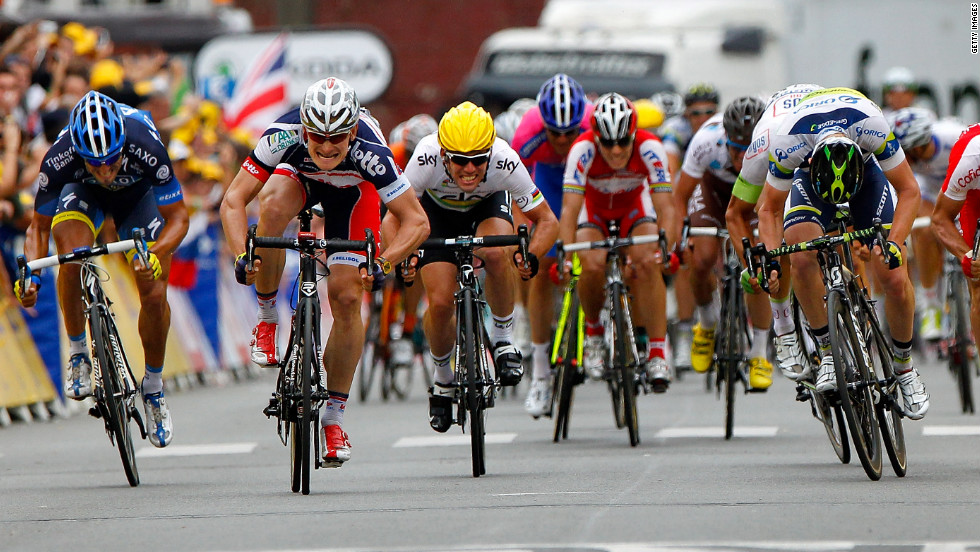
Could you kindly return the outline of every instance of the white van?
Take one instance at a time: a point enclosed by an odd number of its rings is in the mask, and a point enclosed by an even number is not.
[[[957,115],[966,122],[980,120],[980,56],[970,52],[970,3],[959,0],[820,0],[550,0],[541,13],[538,27],[503,30],[486,39],[463,89],[466,96],[504,106],[518,96],[533,96],[542,82],[560,70],[578,79],[591,92],[617,91],[637,98],[668,88],[681,90],[698,81],[712,82],[722,92],[722,101],[746,94],[768,94],[794,82],[812,82],[828,86],[855,86],[879,100],[882,76],[892,66],[905,65],[916,75],[924,99],[944,115]]]

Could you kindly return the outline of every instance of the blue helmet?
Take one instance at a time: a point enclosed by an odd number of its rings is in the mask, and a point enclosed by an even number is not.
[[[70,114],[69,129],[72,143],[77,153],[86,161],[107,162],[114,162],[116,157],[121,153],[125,144],[125,129],[124,118],[119,106],[114,100],[96,91],[90,91],[77,103]]]
[[[580,125],[585,113],[586,101],[585,93],[581,85],[567,75],[559,73],[544,83],[537,96],[537,101],[543,122],[546,128],[557,131],[567,131]]]

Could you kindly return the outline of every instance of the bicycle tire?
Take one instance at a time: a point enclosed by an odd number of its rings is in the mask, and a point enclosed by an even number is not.
[[[730,440],[734,434],[735,396],[735,388],[738,380],[739,358],[742,354],[742,343],[739,335],[745,331],[738,324],[739,319],[744,321],[744,314],[739,301],[738,291],[732,288],[732,284],[739,285],[729,274],[723,284],[724,301],[718,324],[718,334],[720,344],[717,365],[720,375],[719,380],[724,385],[725,405],[725,439]]]
[[[99,366],[102,396],[97,398],[103,402],[102,414],[107,428],[118,451],[129,485],[135,487],[139,485],[139,476],[132,441],[132,437],[129,425],[129,415],[126,403],[126,392],[124,383],[119,378],[120,370],[129,370],[124,360],[117,357],[114,348],[121,352],[121,341],[115,332],[108,314],[103,308],[96,308],[89,318],[91,334],[93,338],[93,347]],[[113,347],[113,339],[117,346]]]
[[[298,390],[298,400],[293,400],[295,408],[291,442],[292,491],[308,495],[311,465],[312,401],[311,378],[315,364],[315,347],[312,336],[312,309],[302,301],[297,309],[296,315],[301,325],[297,332],[300,342],[300,357],[294,360],[294,393]]]
[[[880,480],[882,472],[881,436],[869,382],[871,378],[865,355],[863,340],[859,335],[844,292],[833,288],[828,294],[827,302],[830,336],[837,383],[837,392],[846,418],[854,449],[868,477],[872,480]]]
[[[555,338],[560,342],[556,358],[554,389],[553,399],[555,403],[552,407],[554,412],[555,426],[553,438],[554,443],[567,438],[572,404],[578,368],[578,328],[581,314],[577,299],[573,293],[568,306],[568,313],[564,322],[559,328],[559,332]]]
[[[468,414],[471,445],[472,471],[474,478],[485,474],[485,428],[482,374],[479,373],[479,361],[477,356],[481,349],[478,345],[479,336],[478,332],[482,332],[483,328],[477,325],[478,316],[475,310],[476,299],[472,289],[463,288],[460,299],[463,317],[463,333],[466,337],[464,345],[464,358],[465,382],[464,393],[466,410]]]
[[[610,292],[615,298],[614,302],[613,319],[616,335],[614,343],[615,351],[613,362],[615,369],[615,376],[619,381],[618,391],[621,397],[624,422],[629,434],[630,445],[634,447],[638,445],[640,441],[636,400],[635,375],[638,368],[638,357],[632,325],[628,292],[624,284],[616,283],[611,286]]]
[[[819,410],[820,414],[819,418],[831,443],[835,453],[841,463],[846,464],[850,462],[851,456],[845,417],[840,404],[830,404],[821,394],[814,391],[812,385],[808,390],[815,411]],[[820,358],[816,343],[816,338],[811,334],[796,296],[791,294],[791,304],[794,327],[798,342],[810,364],[812,368],[819,366]]]
[[[949,316],[952,323],[953,332],[951,350],[949,356],[950,368],[955,374],[962,413],[975,413],[974,397],[972,380],[974,375],[970,355],[971,329],[969,309],[964,307],[970,304],[970,299],[965,278],[962,274],[957,274],[948,280],[947,284],[950,288],[948,305],[950,310]]]
[[[898,477],[904,477],[907,472],[907,456],[902,419],[902,415],[897,408],[893,408],[892,404],[901,404],[902,398],[893,370],[892,363],[893,353],[888,341],[873,317],[872,305],[862,296],[861,306],[866,325],[868,349],[873,377],[879,382],[886,382],[887,388],[877,383],[872,388],[877,399],[875,409],[884,446],[893,470]]]

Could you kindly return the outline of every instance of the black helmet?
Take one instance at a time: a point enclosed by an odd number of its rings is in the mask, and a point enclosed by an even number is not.
[[[821,139],[816,145],[810,161],[810,178],[814,190],[825,202],[837,204],[846,203],[860,189],[864,173],[864,158],[858,145],[848,138],[838,135]]]
[[[717,90],[713,85],[702,82],[692,85],[686,92],[683,99],[685,106],[689,106],[694,103],[703,102],[711,102],[717,104],[719,101],[719,95]]]
[[[748,145],[751,141],[753,129],[765,110],[765,105],[761,99],[753,96],[744,96],[736,99],[726,108],[723,119],[723,125],[729,142],[740,145]]]

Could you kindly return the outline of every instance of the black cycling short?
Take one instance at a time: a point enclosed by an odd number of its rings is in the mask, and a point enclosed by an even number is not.
[[[452,238],[475,235],[477,227],[485,220],[496,217],[505,220],[508,224],[513,225],[510,196],[509,192],[499,191],[490,195],[467,211],[454,211],[440,206],[426,193],[420,198],[420,202],[428,217],[430,225],[430,238]],[[434,262],[446,262],[455,264],[455,257],[453,251],[441,249],[440,250],[420,251],[418,267]]]

